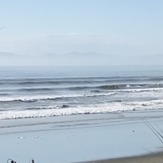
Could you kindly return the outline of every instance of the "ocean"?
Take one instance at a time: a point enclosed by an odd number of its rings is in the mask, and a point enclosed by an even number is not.
[[[0,119],[14,119],[42,117],[63,116],[81,114],[114,113],[128,111],[139,111],[163,109],[163,67],[159,66],[148,67],[138,66],[101,66],[69,67],[63,67],[0,67]]]

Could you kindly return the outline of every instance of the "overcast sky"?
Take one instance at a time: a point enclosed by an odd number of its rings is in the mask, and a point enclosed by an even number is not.
[[[163,65],[163,60],[163,0],[26,0],[0,0],[0,65],[84,65]]]

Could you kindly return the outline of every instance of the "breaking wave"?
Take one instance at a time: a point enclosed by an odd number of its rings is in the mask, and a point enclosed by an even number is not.
[[[9,111],[2,111],[0,115],[0,119],[11,119],[30,118],[37,118],[44,117],[61,116],[69,115],[88,114],[106,113],[113,112],[120,112],[124,111],[149,110],[162,109],[163,107],[163,100],[153,100],[149,102],[145,101],[139,102],[128,102],[122,103],[116,102],[103,105],[99,105],[91,107],[75,107],[59,108],[51,106],[50,106],[46,108],[30,108],[26,110],[19,111],[15,110]]]

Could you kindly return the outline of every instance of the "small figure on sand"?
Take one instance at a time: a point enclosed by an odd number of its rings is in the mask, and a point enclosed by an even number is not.
[[[9,159],[8,158],[7,163],[10,161],[12,162],[10,163],[15,163],[17,162],[11,159]]]
[[[11,160],[11,163],[17,163],[13,160]]]

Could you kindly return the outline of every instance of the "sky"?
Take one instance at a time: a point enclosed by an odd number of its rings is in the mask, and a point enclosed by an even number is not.
[[[15,65],[19,66],[42,65],[44,66],[49,65],[55,66],[66,65],[145,65],[163,65],[163,48],[162,44],[163,40],[163,0],[31,0],[25,1],[19,0],[0,0],[0,66],[6,66]]]

